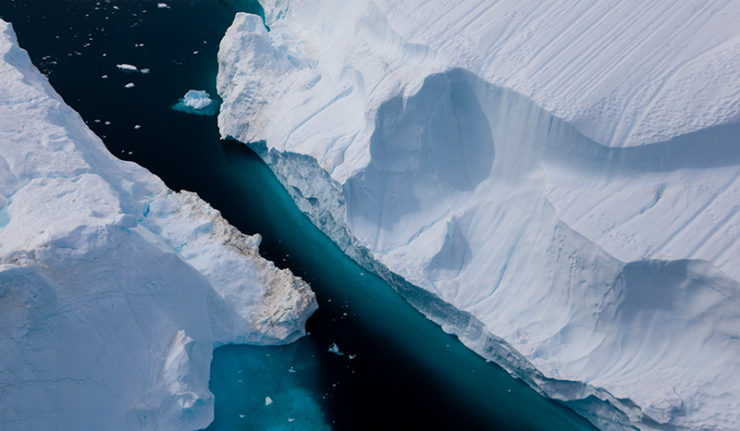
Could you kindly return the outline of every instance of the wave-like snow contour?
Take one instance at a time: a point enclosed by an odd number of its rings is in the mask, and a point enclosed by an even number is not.
[[[740,30],[740,3],[724,1],[648,2],[629,0],[600,2],[442,1],[303,1],[273,0],[264,2],[269,33],[258,16],[238,15],[221,44],[218,87],[224,101],[219,118],[221,133],[249,144],[268,162],[304,212],[352,258],[390,281],[409,301],[481,355],[494,360],[551,397],[563,400],[602,428],[734,430],[740,422],[740,135]]]
[[[317,307],[314,295],[306,283],[258,255],[259,236],[242,235],[194,193],[170,191],[158,178],[135,164],[117,160],[32,65],[27,53],[19,48],[11,26],[0,20],[0,205],[0,429],[122,429],[175,430],[204,428],[213,420],[213,396],[207,387],[213,347],[229,343],[283,344],[302,336],[306,319]]]

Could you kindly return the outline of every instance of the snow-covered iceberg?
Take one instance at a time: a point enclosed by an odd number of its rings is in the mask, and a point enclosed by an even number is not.
[[[621,429],[630,424],[643,429],[736,429],[740,421],[740,57],[740,3],[716,1],[642,1],[572,2],[370,0],[313,2],[270,0],[263,2],[269,33],[259,17],[239,14],[220,45],[218,89],[223,101],[219,118],[221,134],[250,144],[271,166],[303,211],[353,259],[387,279],[414,305],[483,356],[496,361],[548,395],[564,401],[605,429]]]
[[[218,114],[218,103],[212,99],[209,93],[203,90],[190,90],[171,108],[174,110],[191,114],[211,116]]]
[[[304,335],[304,322],[316,308],[315,297],[306,283],[258,256],[259,236],[242,235],[194,193],[169,191],[161,180],[137,165],[116,159],[33,66],[26,52],[19,48],[11,26],[0,19],[0,207],[0,427],[4,430],[53,429],[121,429],[176,430],[205,428],[213,419],[213,395],[208,391],[209,371],[213,348],[226,343],[283,344]]]

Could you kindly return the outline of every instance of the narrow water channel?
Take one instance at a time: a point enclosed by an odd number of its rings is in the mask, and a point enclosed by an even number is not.
[[[594,429],[588,422],[564,406],[544,398],[498,367],[483,360],[412,308],[379,278],[364,272],[308,221],[262,161],[241,143],[219,141],[216,118],[189,115],[169,109],[189,89],[206,90],[215,95],[218,44],[238,8],[255,7],[254,1],[166,1],[169,7],[157,7],[157,1],[3,0],[0,4],[0,17],[13,23],[22,47],[65,99],[103,140],[110,151],[123,159],[135,161],[158,175],[173,189],[194,190],[243,232],[263,234],[262,255],[308,280],[317,295],[320,308],[308,322],[309,336],[291,345],[278,347],[228,346],[216,349],[211,369],[211,389],[216,396],[216,418],[209,430],[320,429],[580,430]],[[127,73],[115,67],[122,62],[151,70],[148,74]]]

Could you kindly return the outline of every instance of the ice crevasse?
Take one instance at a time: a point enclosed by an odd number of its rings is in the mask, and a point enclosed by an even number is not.
[[[194,193],[169,191],[162,181],[138,165],[116,159],[73,110],[66,105],[18,45],[11,25],[0,20],[0,217],[0,426],[3,430],[50,429],[135,429],[162,430],[203,429],[213,420],[213,396],[207,388],[213,347],[229,343],[281,344],[302,336],[306,319],[316,308],[315,296],[306,283],[259,256],[259,236],[242,235]]]
[[[246,142],[267,161],[304,212],[351,257],[392,283],[410,302],[481,355],[499,363],[542,392],[573,407],[603,429],[735,430],[740,422],[740,30],[740,3],[729,1],[479,1],[321,1],[264,0],[266,28],[259,17],[239,13],[220,45],[218,90],[223,102],[218,120],[222,136]]]

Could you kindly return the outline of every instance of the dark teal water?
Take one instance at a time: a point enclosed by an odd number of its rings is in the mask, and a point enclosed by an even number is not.
[[[417,312],[380,279],[363,272],[306,219],[260,159],[239,142],[220,142],[215,118],[187,115],[169,109],[189,89],[205,89],[215,95],[217,45],[237,8],[254,7],[254,2],[218,1],[167,1],[171,9],[156,9],[156,1],[37,1],[1,0],[0,17],[13,23],[21,44],[67,102],[78,111],[114,154],[141,164],[164,179],[171,188],[195,191],[243,232],[263,234],[262,253],[282,267],[288,267],[308,281],[317,294],[321,309],[307,323],[311,335],[292,345],[279,347],[227,346],[213,352],[211,388],[216,396],[216,418],[209,430],[331,429],[570,430],[593,429],[589,423],[565,407],[542,397],[498,367],[487,363]],[[149,75],[126,74],[114,68],[116,63],[128,63],[152,69]],[[335,342],[344,356],[327,351]],[[134,88],[124,89],[127,82],[136,83]]]

